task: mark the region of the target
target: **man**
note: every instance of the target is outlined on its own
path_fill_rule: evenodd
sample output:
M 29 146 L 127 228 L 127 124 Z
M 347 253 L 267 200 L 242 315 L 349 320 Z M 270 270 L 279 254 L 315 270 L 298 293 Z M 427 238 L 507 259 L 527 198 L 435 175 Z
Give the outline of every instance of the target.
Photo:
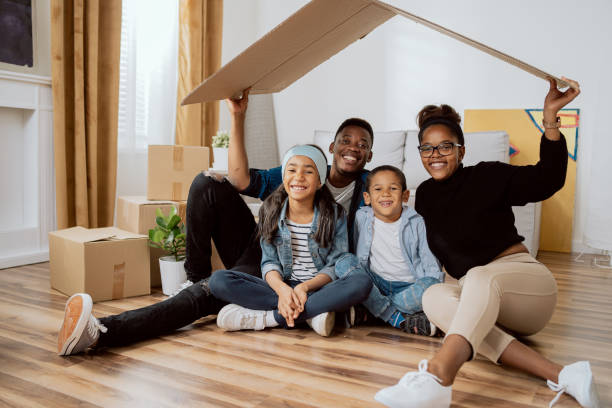
M 228 156 L 229 169 L 227 179 L 201 174 L 194 179 L 188 196 L 186 220 L 186 256 L 185 267 L 189 281 L 195 283 L 166 300 L 146 307 L 99 319 L 93 317 L 91 296 L 84 294 L 77 294 L 68 299 L 65 310 L 65 318 L 58 337 L 58 353 L 63 356 L 78 353 L 92 347 L 106 347 L 121 346 L 171 332 L 207 315 L 216 314 L 225 303 L 214 298 L 208 287 L 208 279 L 211 274 L 211 236 L 225 266 L 260 277 L 261 249 L 256 234 L 256 224 L 253 216 L 240 194 L 247 195 L 264 199 L 282 183 L 281 167 L 265 170 L 249 169 L 244 140 L 244 124 L 248 103 L 249 90 L 245 90 L 240 99 L 226 100 L 231 116 L 231 135 Z M 329 149 L 333 159 L 326 184 L 337 202 L 344 207 L 348 214 L 350 245 L 352 250 L 352 231 L 356 210 L 363 205 L 363 191 L 367 172 L 364 167 L 372 158 L 373 131 L 369 123 L 362 119 L 350 118 L 341 124 Z

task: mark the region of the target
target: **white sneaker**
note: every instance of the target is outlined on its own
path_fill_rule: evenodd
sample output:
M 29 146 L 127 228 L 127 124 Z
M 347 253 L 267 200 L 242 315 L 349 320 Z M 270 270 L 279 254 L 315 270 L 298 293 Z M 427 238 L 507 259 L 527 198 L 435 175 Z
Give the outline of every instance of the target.
M 551 407 L 557 402 L 561 395 L 565 392 L 574 397 L 581 406 L 587 408 L 599 408 L 600 404 L 593 380 L 589 361 L 581 361 L 565 366 L 561 371 L 558 378 L 558 384 L 548 380 L 547 384 L 551 390 L 558 392 L 554 399 L 550 402 L 549 407 Z
M 228 304 L 220 310 L 217 316 L 217 326 L 228 331 L 233 331 L 249 329 L 254 330 L 263 330 L 266 326 L 265 319 L 267 311 L 259 310 L 251 310 L 235 304 Z
M 439 378 L 427 371 L 428 360 L 423 360 L 418 364 L 419 371 L 406 373 L 396 385 L 381 390 L 375 395 L 374 399 L 391 408 L 402 408 L 406 407 L 415 408 L 446 408 L 450 407 L 452 391 L 451 386 L 442 386 Z
M 335 312 L 332 311 L 319 314 L 310 319 L 307 319 L 307 324 L 318 334 L 324 337 L 330 336 L 335 324 Z
M 82 293 L 71 296 L 66 303 L 64 320 L 58 335 L 58 355 L 69 355 L 79 353 L 84 351 L 96 343 L 99 338 L 100 332 L 107 333 L 107 328 L 100 323 L 92 314 L 92 309 L 93 303 L 91 297 L 87 294 Z
M 193 285 L 193 282 L 189 281 L 191 280 L 187 280 L 181 284 L 176 290 L 169 295 L 169 297 L 172 297 L 176 295 L 183 290 Z

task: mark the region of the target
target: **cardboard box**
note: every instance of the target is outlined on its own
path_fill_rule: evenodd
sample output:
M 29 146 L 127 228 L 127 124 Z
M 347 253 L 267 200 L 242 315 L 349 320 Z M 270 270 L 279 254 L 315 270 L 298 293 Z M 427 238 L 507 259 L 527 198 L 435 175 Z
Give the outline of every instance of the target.
M 108 300 L 150 294 L 149 259 L 147 237 L 118 229 L 114 227 L 91 229 L 80 227 L 74 227 L 49 233 L 49 246 L 51 287 L 67 295 L 82 292 L 88 293 L 96 301 Z
M 153 229 L 156 226 L 155 215 L 157 208 L 161 208 L 162 212 L 166 215 L 169 213 L 171 207 L 176 207 L 178 214 L 184 224 L 186 217 L 186 201 L 156 201 L 148 200 L 143 196 L 123 196 L 118 198 L 117 205 L 116 223 L 118 228 L 135 233 L 148 236 L 149 229 Z M 151 287 L 161 287 L 161 280 L 159 266 L 159 258 L 168 254 L 164 250 L 150 246 L 149 254 Z M 219 269 L 225 269 L 225 268 L 211 239 L 212 251 L 211 262 L 213 271 Z
M 206 147 L 171 145 L 149 145 L 148 154 L 147 193 L 147 199 L 152 200 L 162 200 L 183 201 L 187 200 L 189 189 L 193 180 L 200 172 L 209 168 L 209 149 Z
M 206 79 L 181 101 L 182 105 L 218 100 L 239 96 L 244 89 L 251 87 L 250 95 L 279 92 L 354 42 L 363 38 L 369 33 L 393 17 L 398 15 L 418 23 L 493 56 L 543 79 L 553 77 L 561 87 L 570 86 L 567 82 L 500 51 L 444 27 L 379 0 L 312 0 Z
M 131 232 L 148 236 L 149 229 L 153 229 L 156 224 L 156 211 L 159 207 L 166 216 L 169 212 L 171 207 L 176 207 L 177 211 L 183 222 L 186 220 L 186 201 L 154 201 L 148 200 L 143 196 L 122 196 L 117 199 L 116 224 L 118 228 Z M 161 282 L 159 262 L 159 258 L 167 255 L 167 252 L 160 248 L 150 247 L 149 252 L 150 276 L 150 283 L 151 287 L 161 287 Z
M 148 235 L 148 231 L 156 226 L 156 212 L 157 208 L 161 208 L 162 212 L 167 215 L 171 207 L 176 207 L 179 215 L 184 223 L 186 219 L 186 201 L 154 200 L 149 200 L 143 196 L 119 196 L 117 202 L 116 224 L 118 228 L 138 234 Z

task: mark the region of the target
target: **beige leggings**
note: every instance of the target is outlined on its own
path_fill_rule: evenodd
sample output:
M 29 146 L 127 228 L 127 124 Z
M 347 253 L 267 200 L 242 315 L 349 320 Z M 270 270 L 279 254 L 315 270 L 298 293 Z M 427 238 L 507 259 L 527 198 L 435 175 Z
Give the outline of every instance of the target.
M 554 311 L 557 295 L 557 285 L 550 271 L 542 264 L 526 253 L 519 253 L 497 259 L 486 265 L 472 268 L 456 283 L 445 283 L 433 285 L 427 289 L 423 296 L 423 309 L 430 320 L 448 335 L 457 334 L 465 338 L 472 347 L 472 359 L 477 352 L 496 363 L 503 352 L 514 338 L 510 333 L 520 336 L 531 335 L 541 330 L 549 321 Z

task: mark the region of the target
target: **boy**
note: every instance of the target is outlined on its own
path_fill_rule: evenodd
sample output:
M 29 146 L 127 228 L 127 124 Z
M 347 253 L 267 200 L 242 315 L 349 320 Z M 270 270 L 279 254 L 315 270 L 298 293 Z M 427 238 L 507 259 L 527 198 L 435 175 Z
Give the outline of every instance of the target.
M 354 231 L 356 254 L 363 266 L 370 276 L 374 284 L 368 298 L 362 303 L 373 315 L 395 327 L 411 333 L 432 336 L 436 335 L 436 327 L 431 324 L 423 312 L 421 300 L 424 292 L 431 285 L 442 282 L 443 274 L 439 263 L 428 247 L 424 221 L 413 208 L 402 205 L 408 201 L 409 195 L 404 174 L 394 166 L 385 165 L 374 168 L 367 177 L 364 194 L 364 201 L 368 206 L 361 208 L 356 215 Z

